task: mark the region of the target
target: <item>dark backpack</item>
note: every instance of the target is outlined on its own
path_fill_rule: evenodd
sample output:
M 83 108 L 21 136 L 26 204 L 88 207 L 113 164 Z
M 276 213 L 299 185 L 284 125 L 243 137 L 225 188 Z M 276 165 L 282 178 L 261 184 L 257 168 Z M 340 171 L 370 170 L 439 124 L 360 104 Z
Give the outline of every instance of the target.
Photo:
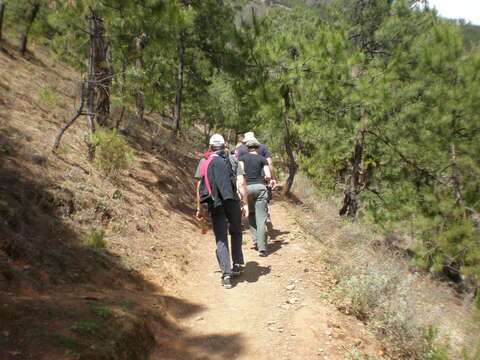
M 204 155 L 204 160 L 201 164 L 200 169 L 200 184 L 198 194 L 198 199 L 200 203 L 210 203 L 214 201 L 212 190 L 212 184 L 210 184 L 208 177 L 208 169 L 211 163 L 215 157 L 222 157 L 216 152 L 209 152 Z M 224 159 L 229 173 L 230 180 L 232 184 L 232 188 L 235 193 L 236 191 L 236 176 L 233 172 L 232 166 L 227 153 Z

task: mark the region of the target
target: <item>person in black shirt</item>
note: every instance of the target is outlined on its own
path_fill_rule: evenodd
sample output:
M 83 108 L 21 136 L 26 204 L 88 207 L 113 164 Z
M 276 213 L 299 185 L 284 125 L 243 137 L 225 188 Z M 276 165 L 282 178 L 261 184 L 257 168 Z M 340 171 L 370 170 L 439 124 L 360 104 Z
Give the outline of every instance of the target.
M 271 219 L 269 208 L 269 204 L 272 198 L 272 191 L 276 188 L 277 184 L 275 179 L 275 175 L 273 163 L 272 156 L 270 151 L 266 145 L 260 143 L 259 148 L 256 150 L 257 154 L 261 155 L 267 160 L 268 166 L 270 170 L 271 180 L 267 188 L 268 192 L 267 205 L 267 231 L 273 231 L 273 225 Z M 248 149 L 245 143 L 250 140 L 252 141 L 259 142 L 255 137 L 254 132 L 246 132 L 242 141 L 242 145 L 236 147 L 235 154 L 237 158 L 248 153 Z
M 268 214 L 267 209 L 267 204 L 268 192 L 266 184 L 271 184 L 271 173 L 266 159 L 257 153 L 260 144 L 256 139 L 252 139 L 245 142 L 249 152 L 240 156 L 239 159 L 240 166 L 244 168 L 248 193 L 249 223 L 254 244 L 259 251 L 260 256 L 267 256 L 267 234 L 266 223 Z

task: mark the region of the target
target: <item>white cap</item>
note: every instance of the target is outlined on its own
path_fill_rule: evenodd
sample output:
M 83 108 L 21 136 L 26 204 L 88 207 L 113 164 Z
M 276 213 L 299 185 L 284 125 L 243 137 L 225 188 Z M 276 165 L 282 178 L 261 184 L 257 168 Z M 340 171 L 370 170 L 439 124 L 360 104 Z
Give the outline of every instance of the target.
M 209 143 L 210 145 L 215 146 L 221 146 L 225 145 L 225 141 L 222 135 L 218 134 L 213 134 L 210 138 Z
M 245 145 L 250 148 L 251 147 L 259 147 L 260 145 L 260 144 L 256 138 L 250 138 L 245 141 Z
M 246 132 L 244 135 L 244 137 L 242 141 L 244 143 L 245 143 L 250 140 L 254 140 L 254 141 L 258 142 L 255 137 L 254 134 L 254 132 Z

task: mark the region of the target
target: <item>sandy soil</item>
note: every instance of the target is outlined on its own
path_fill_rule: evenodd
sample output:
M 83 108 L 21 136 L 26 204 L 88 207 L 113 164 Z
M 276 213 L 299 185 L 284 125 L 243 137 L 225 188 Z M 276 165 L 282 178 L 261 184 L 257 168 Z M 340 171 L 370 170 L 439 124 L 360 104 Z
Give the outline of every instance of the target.
M 199 235 L 194 258 L 190 263 L 190 270 L 184 280 L 179 282 L 176 296 L 197 306 L 197 310 L 178 319 L 182 332 L 172 336 L 161 332 L 156 334 L 157 348 L 149 359 L 285 359 L 350 359 L 363 358 L 367 355 L 377 360 L 382 354 L 382 348 L 367 331 L 364 324 L 339 312 L 328 300 L 328 293 L 332 280 L 318 259 L 321 246 L 302 232 L 285 202 L 275 202 L 271 208 L 274 227 L 269 242 L 269 256 L 265 258 L 259 257 L 257 252 L 251 248 L 250 235 L 246 232 L 244 237 L 245 273 L 236 278 L 232 289 L 225 289 L 220 284 L 220 274 L 214 253 L 215 246 L 211 230 L 207 235 Z

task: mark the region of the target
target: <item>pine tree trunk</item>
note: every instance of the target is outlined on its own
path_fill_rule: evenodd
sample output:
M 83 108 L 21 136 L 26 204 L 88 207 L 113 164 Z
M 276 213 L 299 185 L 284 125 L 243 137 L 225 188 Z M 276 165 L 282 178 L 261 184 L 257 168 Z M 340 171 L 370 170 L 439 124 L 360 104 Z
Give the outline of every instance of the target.
M 86 91 L 87 107 L 87 119 L 88 131 L 87 136 L 89 137 L 85 139 L 88 149 L 87 158 L 90 162 L 93 161 L 95 154 L 95 149 L 92 143 L 92 138 L 95 131 L 95 92 L 94 88 L 95 76 L 94 70 L 93 51 L 92 47 L 89 59 L 89 69 L 88 82 Z
M 455 190 L 455 201 L 457 205 L 459 205 L 463 207 L 463 201 L 461 187 L 460 177 L 461 177 L 457 162 L 457 156 L 455 144 L 451 143 L 451 156 L 452 174 L 452 178 Z M 464 209 L 464 213 L 463 215 L 465 222 L 468 218 L 468 216 L 467 209 Z
M 184 83 L 184 52 L 185 48 L 184 39 L 184 32 L 180 32 L 178 40 L 178 63 L 177 80 L 176 95 L 174 112 L 173 127 L 173 131 L 175 136 L 177 135 L 180 129 L 181 118 L 182 96 L 183 89 Z
M 457 165 L 456 150 L 455 144 L 451 143 L 451 155 L 452 175 L 452 179 L 454 184 L 455 192 L 455 200 L 456 204 L 461 204 L 462 202 L 461 188 L 460 181 L 460 177 L 458 167 Z
M 285 110 L 284 115 L 284 145 L 287 156 L 287 165 L 289 173 L 283 191 L 284 196 L 290 195 L 289 194 L 293 185 L 295 176 L 298 169 L 298 165 L 296 163 L 294 153 L 292 147 L 291 141 L 291 137 L 289 125 L 288 113 L 290 109 L 290 90 L 288 87 L 284 87 L 281 91 L 284 99 Z
M 359 191 L 360 180 L 362 172 L 361 166 L 364 147 L 365 128 L 357 132 L 355 144 L 354 156 L 352 160 L 352 173 L 348 190 L 345 192 L 344 197 L 343 206 L 339 213 L 344 216 L 345 214 L 349 217 L 355 217 L 358 209 L 357 195 Z
M 147 34 L 143 33 L 136 38 L 136 45 L 137 57 L 136 64 L 137 70 L 141 73 L 143 73 L 144 67 L 143 55 L 143 51 L 145 47 L 146 39 L 146 35 Z M 141 81 L 136 90 L 136 109 L 137 121 L 142 124 L 144 120 L 144 90 Z M 143 77 L 142 80 L 143 83 Z
M 107 59 L 108 47 L 105 37 L 105 28 L 103 24 L 103 20 L 99 17 L 93 9 L 91 11 L 91 40 L 94 81 L 95 105 L 96 121 L 99 126 L 105 127 L 109 127 L 110 101 L 111 79 L 111 74 Z
M 40 8 L 40 3 L 39 1 L 35 1 L 31 9 L 27 18 L 27 23 L 25 31 L 23 35 L 20 50 L 21 55 L 24 56 L 27 50 L 28 37 L 32 26 L 34 22 Z
M 0 42 L 2 39 L 3 22 L 4 18 L 5 5 L 4 3 L 0 3 Z
M 93 10 L 91 10 L 90 23 L 90 52 L 88 60 L 88 67 L 89 69 L 87 87 L 85 96 L 87 101 L 87 118 L 88 132 L 85 141 L 88 147 L 87 158 L 90 162 L 93 161 L 95 154 L 95 149 L 92 143 L 92 137 L 96 129 L 96 119 L 95 96 L 96 72 L 95 47 L 97 26 L 96 23 L 96 16 Z
M 285 149 L 287 156 L 288 161 L 287 165 L 289 173 L 287 178 L 283 192 L 285 196 L 289 194 L 293 185 L 295 176 L 298 169 L 298 165 L 296 163 L 294 155 L 291 144 L 291 141 L 288 120 L 289 122 L 287 113 L 285 113 L 284 118 L 284 143 Z

